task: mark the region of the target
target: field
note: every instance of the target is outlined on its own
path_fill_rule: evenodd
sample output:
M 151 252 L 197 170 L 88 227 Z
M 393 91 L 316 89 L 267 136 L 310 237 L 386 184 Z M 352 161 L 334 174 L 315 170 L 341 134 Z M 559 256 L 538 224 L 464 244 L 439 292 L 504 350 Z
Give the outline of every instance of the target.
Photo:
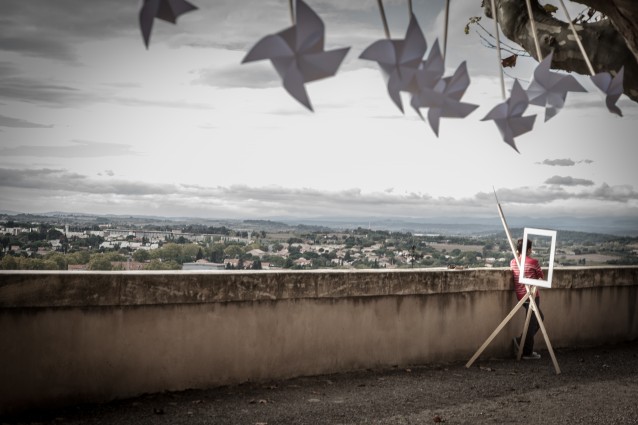
M 482 252 L 484 246 L 480 245 L 474 245 L 452 244 L 440 243 L 436 242 L 432 242 L 427 245 L 439 251 L 446 250 L 446 252 L 450 252 L 454 250 L 454 249 L 458 249 L 463 252 L 471 251 Z
M 556 255 L 555 260 L 560 262 L 569 261 L 576 261 L 580 260 L 585 259 L 587 265 L 606 264 L 606 261 L 616 259 L 620 257 L 610 255 L 598 254 L 567 255 L 562 254 L 560 255 Z

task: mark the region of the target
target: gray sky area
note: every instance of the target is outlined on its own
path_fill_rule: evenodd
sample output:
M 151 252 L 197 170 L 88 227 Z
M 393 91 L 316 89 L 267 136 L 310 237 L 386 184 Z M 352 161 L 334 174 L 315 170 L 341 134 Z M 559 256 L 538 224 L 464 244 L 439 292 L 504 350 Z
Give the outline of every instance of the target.
M 621 118 L 607 112 L 603 98 L 586 76 L 576 76 L 588 93 L 569 93 L 565 108 L 547 123 L 542 108 L 533 106 L 525 114 L 538 114 L 533 131 L 515 138 L 520 154 L 504 143 L 493 121 L 480 121 L 496 104 L 502 102 L 496 51 L 485 46 L 473 27 L 467 36 L 463 30 L 470 16 L 481 16 L 480 0 L 451 2 L 446 76 L 466 60 L 471 82 L 463 101 L 480 105 L 465 119 L 442 118 L 438 138 L 409 106 L 409 98 L 404 97 L 405 115 L 391 101 L 377 64 L 357 58 L 365 48 L 385 35 L 376 0 L 322 0 L 306 2 L 325 22 L 325 50 L 351 47 L 336 76 L 305 84 L 315 112 L 308 111 L 282 88 L 281 81 L 269 61 L 240 63 L 257 40 L 291 26 L 287 0 L 191 0 L 199 9 L 178 17 L 177 25 L 155 20 L 148 50 L 144 46 L 137 18 L 141 2 L 133 0 L 88 1 L 84 0 L 4 0 L 0 23 L 0 210 L 38 213 L 52 211 L 231 218 L 366 216 L 413 218 L 448 216 L 490 216 L 496 213 L 492 188 L 496 188 L 506 213 L 516 216 L 559 217 L 638 216 L 638 119 L 638 105 L 623 96 L 618 103 L 625 116 Z M 430 48 L 444 33 L 443 1 L 413 1 L 413 8 Z M 408 22 L 408 1 L 384 1 L 392 38 L 403 38 Z M 532 58 L 519 58 L 516 68 L 508 69 L 505 82 L 509 91 L 516 77 L 526 89 L 536 63 Z M 491 30 L 494 22 L 483 17 L 481 23 Z M 574 13 L 582 8 L 571 4 Z

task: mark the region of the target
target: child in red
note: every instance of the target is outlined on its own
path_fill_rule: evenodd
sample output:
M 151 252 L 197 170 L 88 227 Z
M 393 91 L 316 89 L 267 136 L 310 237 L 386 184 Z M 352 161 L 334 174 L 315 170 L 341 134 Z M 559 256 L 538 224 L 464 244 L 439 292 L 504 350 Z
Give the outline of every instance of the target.
M 528 330 L 524 344 L 522 358 L 528 360 L 542 358 L 539 354 L 533 351 L 534 341 L 534 337 L 540 327 L 536 315 L 532 313 Z M 532 279 L 545 279 L 542 270 L 538 261 L 530 256 L 532 249 L 532 241 L 528 239 L 527 244 L 526 260 L 524 267 L 524 277 Z M 526 295 L 526 285 L 519 282 L 520 275 L 520 271 L 517 265 L 516 259 L 512 259 L 510 265 L 514 279 L 514 284 L 517 298 L 519 301 Z M 517 240 L 517 249 L 518 261 L 520 262 L 522 258 L 523 243 L 523 239 Z M 542 320 L 544 320 L 544 316 L 540 309 L 540 291 L 537 290 L 535 300 L 537 306 Z M 514 345 L 517 353 L 521 338 L 518 337 L 514 339 Z M 523 304 L 527 313 L 529 306 L 529 300 Z

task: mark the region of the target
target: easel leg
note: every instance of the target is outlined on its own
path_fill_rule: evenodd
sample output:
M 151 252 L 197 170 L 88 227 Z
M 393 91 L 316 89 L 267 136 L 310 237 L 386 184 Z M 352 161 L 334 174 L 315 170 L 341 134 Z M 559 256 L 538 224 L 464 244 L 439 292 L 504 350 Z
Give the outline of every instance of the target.
M 532 309 L 528 307 L 524 325 L 521 337 L 521 340 L 519 344 L 519 348 L 517 354 L 517 360 L 521 360 L 525 342 L 526 340 L 528 330 L 531 319 Z
M 516 357 L 519 362 L 521 360 L 525 342 L 527 335 L 531 318 L 532 310 L 531 308 L 528 308 L 525 320 L 518 351 Z M 534 298 L 536 294 L 536 287 L 532 287 L 531 292 L 529 286 L 526 286 L 526 294 L 530 296 L 530 298 Z
M 505 318 L 498 326 L 482 345 L 464 367 L 469 368 L 496 336 L 522 306 L 526 300 L 530 297 L 529 291 L 517 304 Z
M 549 338 L 544 325 L 538 308 L 533 298 L 530 298 L 530 306 L 533 310 L 535 314 L 539 324 L 541 330 L 552 361 L 555 368 L 556 374 L 560 374 L 561 372 L 556 358 Z

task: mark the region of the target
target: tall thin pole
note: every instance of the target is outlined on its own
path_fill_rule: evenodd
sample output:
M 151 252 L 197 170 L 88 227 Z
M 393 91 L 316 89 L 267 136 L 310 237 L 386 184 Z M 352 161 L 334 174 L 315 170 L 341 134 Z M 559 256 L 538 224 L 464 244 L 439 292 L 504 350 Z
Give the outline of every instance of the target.
M 450 0 L 446 0 L 445 11 L 444 33 L 444 37 L 443 56 L 443 62 L 445 63 L 447 47 L 448 35 L 449 14 Z
M 388 24 L 385 13 L 383 5 L 382 0 L 377 0 L 384 28 L 385 34 L 388 39 L 390 38 L 390 34 Z
M 528 15 L 530 23 L 536 50 L 537 58 L 539 62 L 543 60 L 537 33 L 536 27 L 530 0 L 526 0 L 527 9 L 528 11 Z
M 504 78 L 503 74 L 501 54 L 500 45 L 500 41 L 498 21 L 498 13 L 496 9 L 495 0 L 491 0 L 491 4 L 492 12 L 495 28 L 495 32 L 498 61 L 498 66 L 501 85 L 501 89 L 502 97 L 505 101 L 506 97 L 506 94 Z
M 513 239 L 512 238 L 503 212 L 500 204 L 497 197 L 495 189 L 493 187 L 494 194 L 496 201 L 499 214 L 503 227 L 511 249 L 516 262 L 519 269 L 520 269 L 520 263 L 518 257 L 516 253 L 516 249 L 513 243 Z
M 291 20 L 293 25 L 295 25 L 295 18 L 294 11 L 293 0 L 289 0 L 289 7 Z
M 561 5 L 566 16 L 571 29 L 573 33 L 580 50 L 592 76 L 594 76 L 595 72 L 587 54 L 578 35 L 571 18 L 567 9 L 564 4 L 563 0 L 560 0 Z

